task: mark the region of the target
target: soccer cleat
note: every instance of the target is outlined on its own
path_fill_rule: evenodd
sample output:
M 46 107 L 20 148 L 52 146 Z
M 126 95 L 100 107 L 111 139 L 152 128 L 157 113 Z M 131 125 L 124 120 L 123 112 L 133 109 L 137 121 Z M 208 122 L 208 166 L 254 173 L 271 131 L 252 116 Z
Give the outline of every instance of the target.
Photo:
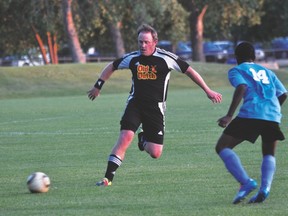
M 112 181 L 110 181 L 106 178 L 103 178 L 102 180 L 96 183 L 96 186 L 105 186 L 103 187 L 107 186 L 111 186 L 112 185 Z
M 248 203 L 260 203 L 264 202 L 267 197 L 268 197 L 269 193 L 269 191 L 264 189 L 260 189 L 258 193 L 250 199 Z
M 237 204 L 239 203 L 246 198 L 246 196 L 250 193 L 255 189 L 257 188 L 257 182 L 255 180 L 251 179 L 249 179 L 249 181 L 245 184 L 240 186 L 240 188 L 237 194 L 236 195 L 233 200 L 233 204 Z
M 144 141 L 145 143 L 144 138 L 144 132 L 142 131 L 143 132 L 139 132 L 138 135 L 138 147 L 140 151 L 144 151 Z

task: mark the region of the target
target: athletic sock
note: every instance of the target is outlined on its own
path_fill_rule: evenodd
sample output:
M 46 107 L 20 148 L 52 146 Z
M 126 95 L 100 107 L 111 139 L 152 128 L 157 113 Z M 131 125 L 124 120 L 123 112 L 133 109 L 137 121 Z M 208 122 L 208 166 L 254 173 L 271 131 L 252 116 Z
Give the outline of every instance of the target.
M 243 166 L 242 166 L 240 158 L 238 156 L 232 149 L 228 148 L 224 148 L 219 154 L 220 157 L 223 161 L 227 169 L 241 185 L 246 184 L 249 179 L 250 179 Z
M 105 179 L 106 177 L 109 181 L 113 181 L 114 176 L 116 171 L 118 168 L 122 163 L 122 161 L 120 157 L 116 155 L 112 154 L 111 154 L 108 159 L 108 163 L 107 168 L 105 175 Z
M 262 174 L 261 179 L 261 189 L 264 189 L 270 191 L 271 186 L 273 179 L 274 174 L 276 170 L 276 160 L 274 156 L 270 155 L 267 155 L 263 157 L 263 159 L 261 169 Z

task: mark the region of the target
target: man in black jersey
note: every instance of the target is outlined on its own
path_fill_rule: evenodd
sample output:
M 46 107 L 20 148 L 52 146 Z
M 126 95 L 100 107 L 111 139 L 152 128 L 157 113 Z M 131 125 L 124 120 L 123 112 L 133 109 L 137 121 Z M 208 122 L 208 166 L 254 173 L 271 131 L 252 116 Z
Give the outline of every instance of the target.
M 119 137 L 109 157 L 105 177 L 95 185 L 99 186 L 106 186 L 111 185 L 116 171 L 124 159 L 126 151 L 130 145 L 137 130 L 142 123 L 143 132 L 138 134 L 139 141 L 138 146 L 141 151 L 146 151 L 153 158 L 158 158 L 162 155 L 165 120 L 164 117 L 166 106 L 167 91 L 170 74 L 172 70 L 184 73 L 194 81 L 206 94 L 209 99 L 214 103 L 220 103 L 222 99 L 222 95 L 210 89 L 200 75 L 186 62 L 180 59 L 179 57 L 172 53 L 156 47 L 158 40 L 158 36 L 156 30 L 147 24 L 142 24 L 138 30 L 138 42 L 139 50 L 134 52 L 129 53 L 118 59 L 108 64 L 103 70 L 100 77 L 92 88 L 87 92 L 89 99 L 93 100 L 98 96 L 105 81 L 109 79 L 113 72 L 118 69 L 130 69 L 132 73 L 132 85 L 130 94 L 128 98 L 126 108 L 120 123 L 121 127 Z

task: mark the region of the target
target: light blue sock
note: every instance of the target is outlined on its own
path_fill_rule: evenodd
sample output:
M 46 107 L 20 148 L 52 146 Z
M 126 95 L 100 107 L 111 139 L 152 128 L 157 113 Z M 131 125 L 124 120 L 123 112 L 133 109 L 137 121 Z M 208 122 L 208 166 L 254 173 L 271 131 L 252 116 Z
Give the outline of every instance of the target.
M 245 184 L 250 178 L 249 177 L 241 163 L 241 161 L 237 154 L 231 149 L 229 148 L 224 148 L 219 154 L 220 157 L 223 161 L 227 169 L 241 185 Z
M 262 174 L 261 181 L 261 188 L 259 189 L 264 189 L 270 191 L 271 186 L 273 179 L 274 174 L 276 170 L 276 160 L 274 156 L 270 155 L 267 155 L 263 157 L 263 159 L 261 169 Z

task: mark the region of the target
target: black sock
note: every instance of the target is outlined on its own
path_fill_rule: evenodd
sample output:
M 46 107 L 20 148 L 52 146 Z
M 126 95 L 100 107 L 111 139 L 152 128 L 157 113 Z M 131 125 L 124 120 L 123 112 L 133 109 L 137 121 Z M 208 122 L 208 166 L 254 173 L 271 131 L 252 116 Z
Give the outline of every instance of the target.
M 122 164 L 122 160 L 117 156 L 113 154 L 112 154 L 109 156 L 107 168 L 105 175 L 105 179 L 106 177 L 109 181 L 113 181 L 114 176 L 116 171 L 121 164 Z

